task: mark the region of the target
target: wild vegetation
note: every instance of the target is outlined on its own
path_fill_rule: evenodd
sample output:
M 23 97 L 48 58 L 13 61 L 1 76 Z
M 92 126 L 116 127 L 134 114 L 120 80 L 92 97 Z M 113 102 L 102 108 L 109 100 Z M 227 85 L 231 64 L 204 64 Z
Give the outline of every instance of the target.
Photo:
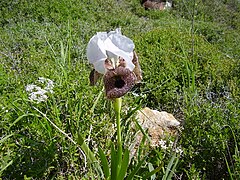
M 175 0 L 173 9 L 164 11 L 144 10 L 139 0 L 128 1 L 124 0 L 74 0 L 10 1 L 2 0 L 0 4 L 0 118 L 0 178 L 5 179 L 100 179 L 93 165 L 86 160 L 82 151 L 80 134 L 99 162 L 98 148 L 101 147 L 109 160 L 109 151 L 116 135 L 113 125 L 115 116 L 111 102 L 104 96 L 102 83 L 93 87 L 89 85 L 89 75 L 92 67 L 88 62 L 86 56 L 86 47 L 89 40 L 96 32 L 107 31 L 121 27 L 122 33 L 133 40 L 143 72 L 143 81 L 123 98 L 122 123 L 123 140 L 126 147 L 131 144 L 130 122 L 133 118 L 134 112 L 141 107 L 147 107 L 172 113 L 181 123 L 182 128 L 178 138 L 166 139 L 166 143 L 173 141 L 184 151 L 180 156 L 172 153 L 171 148 L 167 151 L 160 147 L 153 149 L 141 145 L 137 156 L 130 162 L 128 174 L 134 170 L 135 165 L 140 164 L 139 171 L 135 174 L 134 179 L 142 179 L 147 176 L 151 179 L 166 179 L 170 177 L 174 179 L 240 179 L 240 157 L 239 153 L 240 139 L 240 28 L 240 2 L 236 0 L 215 0 L 211 1 L 197 0 Z M 26 86 L 35 84 L 44 89 L 43 102 L 32 100 L 29 94 L 32 90 L 26 91 Z M 143 162 L 139 163 L 144 153 L 146 156 Z M 149 175 L 153 168 L 157 171 Z

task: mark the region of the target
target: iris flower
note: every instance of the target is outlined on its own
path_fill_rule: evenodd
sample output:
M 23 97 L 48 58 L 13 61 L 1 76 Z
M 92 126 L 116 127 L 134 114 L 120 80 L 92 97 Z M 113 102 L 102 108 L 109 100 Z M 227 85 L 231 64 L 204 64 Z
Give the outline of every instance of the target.
M 136 54 L 134 50 L 134 44 L 132 40 L 125 36 L 121 34 L 120 27 L 114 31 L 106 32 L 99 32 L 91 38 L 88 44 L 87 49 L 87 57 L 89 61 L 94 67 L 94 71 L 91 72 L 90 77 L 91 84 L 94 85 L 99 77 L 103 74 L 103 79 L 107 98 L 111 99 L 118 98 L 126 94 L 135 84 L 141 80 L 141 71 Z

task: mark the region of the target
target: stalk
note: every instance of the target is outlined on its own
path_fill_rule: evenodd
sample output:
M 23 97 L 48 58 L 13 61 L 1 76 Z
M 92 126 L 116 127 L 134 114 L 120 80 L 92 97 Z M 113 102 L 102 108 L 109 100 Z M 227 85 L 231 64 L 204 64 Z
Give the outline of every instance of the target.
M 118 172 L 120 171 L 122 158 L 122 144 L 121 129 L 120 111 L 121 111 L 122 100 L 121 98 L 117 98 L 115 99 L 114 100 L 114 104 L 113 102 L 115 113 L 116 113 L 116 117 L 117 131 L 117 142 L 118 148 L 117 152 L 118 160 Z

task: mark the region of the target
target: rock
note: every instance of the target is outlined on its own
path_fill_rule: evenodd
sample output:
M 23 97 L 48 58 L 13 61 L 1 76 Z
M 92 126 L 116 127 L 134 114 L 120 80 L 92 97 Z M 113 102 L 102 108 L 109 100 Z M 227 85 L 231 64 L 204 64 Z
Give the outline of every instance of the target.
M 145 2 L 144 0 L 142 4 L 145 9 L 152 9 L 161 10 L 170 9 L 172 6 L 172 1 L 165 1 L 157 0 L 159 1 L 155 0 L 146 0 Z
M 139 124 L 146 133 L 147 133 L 151 140 L 150 145 L 152 147 L 158 147 L 159 145 L 160 140 L 166 136 L 170 135 L 174 136 L 177 134 L 176 127 L 180 126 L 180 122 L 176 120 L 174 116 L 173 115 L 169 113 L 164 111 L 160 112 L 156 110 L 153 110 L 147 107 L 146 107 L 138 111 L 137 112 L 136 119 Z M 141 142 L 143 135 L 142 131 L 138 131 L 135 140 L 137 142 L 133 143 L 138 146 Z

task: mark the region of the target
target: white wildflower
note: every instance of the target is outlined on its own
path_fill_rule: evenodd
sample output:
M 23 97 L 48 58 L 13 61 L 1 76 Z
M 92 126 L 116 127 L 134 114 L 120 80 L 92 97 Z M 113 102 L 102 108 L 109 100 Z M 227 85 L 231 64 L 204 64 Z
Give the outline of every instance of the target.
M 182 155 L 183 153 L 183 149 L 182 151 L 181 147 L 177 147 L 175 150 L 176 153 Z
M 174 141 L 169 141 L 169 147 L 172 147 L 174 143 L 172 142 Z
M 38 82 L 39 82 L 45 85 L 45 89 L 44 87 L 45 90 L 51 92 L 49 93 L 53 93 L 54 84 L 53 81 L 47 78 L 41 77 L 39 77 Z
M 31 84 L 30 84 L 26 86 L 26 90 L 27 92 L 31 92 L 35 89 L 37 88 L 35 87 L 39 87 L 38 86 Z
M 30 84 L 26 86 L 26 90 L 29 94 L 29 99 L 37 103 L 44 102 L 48 99 L 47 93 L 53 93 L 53 90 L 54 84 L 52 80 L 43 77 L 39 77 L 39 78 L 36 83 L 40 84 L 39 85 L 39 86 L 34 84 Z
M 39 77 L 38 80 L 40 83 L 45 83 L 45 82 L 47 79 L 43 77 Z
M 132 92 L 132 95 L 137 97 L 141 96 L 140 95 L 134 92 Z
M 166 141 L 165 141 L 161 139 L 159 142 L 159 146 L 163 149 L 166 150 L 168 148 L 166 144 Z
M 39 91 L 35 92 L 30 93 L 29 98 L 30 100 L 35 101 L 38 103 L 43 102 L 45 102 L 47 100 L 48 96 L 43 93 L 45 92 Z
M 0 106 L 2 110 L 6 112 L 7 114 L 9 111 L 10 110 L 6 109 L 6 107 L 2 106 L 3 107 Z

